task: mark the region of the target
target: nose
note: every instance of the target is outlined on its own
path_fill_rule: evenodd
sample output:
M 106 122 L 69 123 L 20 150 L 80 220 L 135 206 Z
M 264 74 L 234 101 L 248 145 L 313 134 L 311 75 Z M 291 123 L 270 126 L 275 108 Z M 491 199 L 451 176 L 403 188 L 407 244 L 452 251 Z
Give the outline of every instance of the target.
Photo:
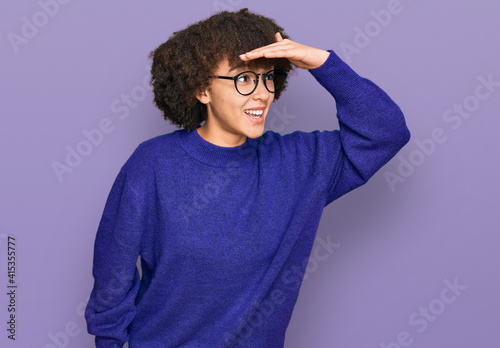
M 270 94 L 272 94 L 266 89 L 265 84 L 264 77 L 260 74 L 256 90 L 252 93 L 252 98 L 256 100 L 266 100 L 270 98 Z

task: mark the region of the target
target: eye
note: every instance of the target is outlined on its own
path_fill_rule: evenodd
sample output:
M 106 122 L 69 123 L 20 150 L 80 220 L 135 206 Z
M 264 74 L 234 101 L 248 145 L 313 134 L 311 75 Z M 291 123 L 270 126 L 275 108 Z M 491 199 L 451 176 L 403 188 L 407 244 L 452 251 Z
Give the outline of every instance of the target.
M 252 80 L 251 75 L 247 73 L 243 73 L 237 77 L 237 82 L 240 83 L 250 83 Z
M 275 73 L 273 72 L 271 72 L 266 75 L 266 80 L 272 81 L 275 80 Z

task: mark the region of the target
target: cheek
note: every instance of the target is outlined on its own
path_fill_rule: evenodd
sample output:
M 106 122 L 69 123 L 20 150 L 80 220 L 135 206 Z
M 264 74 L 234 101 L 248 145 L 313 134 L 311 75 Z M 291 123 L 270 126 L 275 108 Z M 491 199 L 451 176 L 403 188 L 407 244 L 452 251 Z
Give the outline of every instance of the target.
M 212 101 L 211 105 L 214 112 L 221 116 L 225 118 L 230 117 L 238 113 L 244 109 L 246 105 L 249 105 L 252 96 L 242 96 L 235 90 L 233 85 L 231 86 L 227 86 L 221 87 L 216 90 L 213 89 L 211 96 Z
M 240 109 L 240 110 L 244 109 L 245 105 L 247 105 L 249 98 L 239 95 L 232 95 L 229 93 L 220 97 L 220 109 L 222 110 L 226 109 L 227 110 L 232 110 L 233 113 L 236 109 Z
M 222 93 L 217 96 L 212 105 L 213 109 L 216 113 L 224 118 L 230 118 L 234 115 L 239 113 L 240 110 L 244 109 L 244 107 L 248 101 L 248 100 L 242 97 L 238 96 L 234 96 L 229 93 Z

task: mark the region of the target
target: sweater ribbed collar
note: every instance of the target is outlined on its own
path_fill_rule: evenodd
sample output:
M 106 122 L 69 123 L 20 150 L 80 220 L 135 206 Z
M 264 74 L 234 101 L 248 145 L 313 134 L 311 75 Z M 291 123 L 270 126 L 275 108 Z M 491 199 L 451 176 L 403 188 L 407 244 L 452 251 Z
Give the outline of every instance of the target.
M 252 139 L 247 137 L 245 143 L 234 147 L 224 147 L 213 144 L 207 141 L 200 136 L 197 130 L 201 125 L 197 125 L 196 128 L 190 131 L 183 129 L 178 132 L 178 139 L 180 144 L 189 155 L 198 160 L 206 164 L 213 166 L 224 166 L 233 161 L 239 162 L 245 158 L 255 158 L 257 145 L 257 139 Z

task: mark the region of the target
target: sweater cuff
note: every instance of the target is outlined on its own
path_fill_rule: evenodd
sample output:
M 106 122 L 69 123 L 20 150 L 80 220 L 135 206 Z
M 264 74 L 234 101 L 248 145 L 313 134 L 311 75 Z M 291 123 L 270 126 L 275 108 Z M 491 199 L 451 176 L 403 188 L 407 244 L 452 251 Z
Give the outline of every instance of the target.
M 315 69 L 308 70 L 322 86 L 330 92 L 335 99 L 337 103 L 342 103 L 357 98 L 363 78 L 360 76 L 351 68 L 332 50 L 327 50 L 330 54 L 326 61 L 319 67 Z

